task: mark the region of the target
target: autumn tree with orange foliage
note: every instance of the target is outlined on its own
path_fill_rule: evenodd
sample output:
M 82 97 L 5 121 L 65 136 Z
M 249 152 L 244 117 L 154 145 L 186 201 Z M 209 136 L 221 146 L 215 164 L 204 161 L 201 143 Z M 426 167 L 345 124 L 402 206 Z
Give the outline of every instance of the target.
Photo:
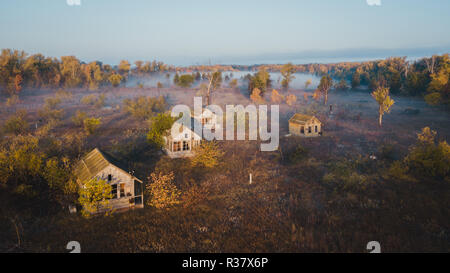
M 22 90 L 22 86 L 23 78 L 20 74 L 17 74 L 15 77 L 14 83 L 15 89 L 16 94 L 20 92 Z
M 297 97 L 293 94 L 290 94 L 286 96 L 286 102 L 289 106 L 293 106 L 296 102 L 297 101 Z
M 257 88 L 254 88 L 250 96 L 250 98 L 254 103 L 261 104 L 265 102 L 264 98 L 261 95 L 261 90 Z
M 271 97 L 271 101 L 274 103 L 281 103 L 284 99 L 284 98 L 277 90 L 273 89 L 272 92 Z
M 149 183 L 146 187 L 147 192 L 148 196 L 147 205 L 152 206 L 159 209 L 166 209 L 174 206 L 180 203 L 180 198 L 181 192 L 177 188 L 174 183 L 174 173 L 172 172 L 165 174 L 161 173 L 152 173 L 149 178 Z

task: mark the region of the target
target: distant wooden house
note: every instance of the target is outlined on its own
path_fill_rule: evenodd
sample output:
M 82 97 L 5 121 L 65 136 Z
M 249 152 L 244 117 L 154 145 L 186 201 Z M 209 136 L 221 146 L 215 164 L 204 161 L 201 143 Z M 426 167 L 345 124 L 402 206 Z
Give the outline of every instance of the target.
M 215 130 L 217 126 L 220 126 L 221 122 L 215 120 L 218 118 L 215 113 L 210 110 L 206 108 L 203 108 L 201 113 L 199 115 L 195 115 L 194 111 L 191 111 L 191 116 L 200 123 L 204 129 L 213 130 Z
M 112 193 L 113 197 L 110 201 L 110 206 L 115 210 L 120 210 L 134 208 L 144 208 L 143 197 L 143 182 L 132 174 L 126 171 L 127 167 L 122 163 L 115 159 L 110 155 L 96 148 L 83 157 L 77 165 L 75 169 L 75 173 L 78 183 L 81 185 L 92 178 L 105 180 L 109 184 L 112 186 Z
M 180 125 L 179 129 L 172 136 L 171 129 L 169 129 L 166 136 L 164 136 L 164 141 L 165 143 L 163 149 L 169 157 L 174 158 L 190 157 L 194 155 L 194 148 L 200 145 L 202 138 L 201 134 L 195 133 L 194 128 L 194 123 L 197 123 L 197 126 L 201 126 L 196 119 L 191 118 L 191 127 L 184 126 L 181 122 L 182 118 L 174 122 Z
M 302 114 L 296 113 L 289 120 L 289 133 L 293 135 L 301 136 L 306 137 L 314 137 L 322 135 L 322 124 L 316 117 Z

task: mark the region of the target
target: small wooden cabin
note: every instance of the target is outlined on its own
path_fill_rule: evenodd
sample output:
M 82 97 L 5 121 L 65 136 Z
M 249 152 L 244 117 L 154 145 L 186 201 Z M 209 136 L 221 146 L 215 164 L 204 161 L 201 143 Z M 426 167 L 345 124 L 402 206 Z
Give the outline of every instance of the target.
M 191 119 L 191 127 L 184 126 L 181 122 L 181 118 L 175 122 L 180 124 L 179 130 L 173 135 L 171 133 L 171 129 L 169 129 L 166 136 L 164 136 L 165 145 L 164 145 L 163 149 L 169 157 L 174 158 L 190 157 L 194 155 L 194 148 L 200 145 L 202 139 L 201 135 L 195 133 L 194 128 L 194 123 L 199 121 L 195 119 Z M 198 127 L 202 125 L 197 124 Z
M 143 191 L 143 182 L 129 172 L 126 171 L 127 167 L 122 163 L 105 152 L 103 152 L 96 148 L 83 157 L 77 165 L 75 169 L 75 174 L 77 178 L 77 182 L 81 185 L 85 182 L 93 178 L 105 180 L 106 182 L 112 186 L 112 194 L 113 196 L 110 202 L 112 209 L 117 210 L 122 210 L 134 208 L 144 208 Z
M 207 108 L 203 108 L 201 114 L 197 115 L 195 115 L 194 111 L 191 111 L 191 116 L 196 120 L 202 125 L 203 129 L 214 130 L 217 128 L 215 127 L 220 127 L 220 120 L 215 120 L 219 118 L 216 114 Z M 215 123 L 219 122 L 219 124 Z
M 316 117 L 302 114 L 296 113 L 289 120 L 289 133 L 293 135 L 301 136 L 306 137 L 314 137 L 322 135 L 322 124 Z

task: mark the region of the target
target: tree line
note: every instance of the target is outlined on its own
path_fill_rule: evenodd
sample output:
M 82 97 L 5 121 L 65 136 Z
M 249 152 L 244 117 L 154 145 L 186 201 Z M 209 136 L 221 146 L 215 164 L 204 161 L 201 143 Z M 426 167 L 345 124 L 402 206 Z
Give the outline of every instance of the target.
M 63 56 L 59 59 L 45 56 L 40 54 L 29 55 L 23 51 L 7 49 L 2 49 L 0 56 L 0 92 L 6 93 L 7 95 L 14 96 L 18 95 L 24 87 L 35 88 L 61 88 L 59 87 L 72 88 L 83 87 L 91 90 L 95 90 L 102 86 L 117 86 L 124 81 L 131 75 L 142 75 L 173 70 L 174 68 L 158 61 L 136 61 L 134 67 L 126 60 L 122 60 L 117 66 L 113 66 L 97 61 L 86 63 L 78 59 L 74 56 Z

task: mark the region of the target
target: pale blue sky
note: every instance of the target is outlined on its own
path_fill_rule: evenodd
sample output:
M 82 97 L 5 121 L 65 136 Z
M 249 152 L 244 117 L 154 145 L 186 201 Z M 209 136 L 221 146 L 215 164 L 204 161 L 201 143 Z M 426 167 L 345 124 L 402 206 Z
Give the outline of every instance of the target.
M 360 59 L 399 55 L 417 56 L 450 51 L 450 0 L 381 0 L 381 6 L 369 6 L 365 0 L 203 0 L 81 0 L 81 6 L 69 6 L 65 0 L 0 0 L 0 48 L 22 49 L 31 53 L 39 52 L 50 56 L 75 55 L 85 61 L 99 60 L 113 64 L 124 58 L 133 61 L 137 59 L 158 59 L 173 64 L 214 63 L 273 63 L 291 61 L 296 63 L 332 60 Z

